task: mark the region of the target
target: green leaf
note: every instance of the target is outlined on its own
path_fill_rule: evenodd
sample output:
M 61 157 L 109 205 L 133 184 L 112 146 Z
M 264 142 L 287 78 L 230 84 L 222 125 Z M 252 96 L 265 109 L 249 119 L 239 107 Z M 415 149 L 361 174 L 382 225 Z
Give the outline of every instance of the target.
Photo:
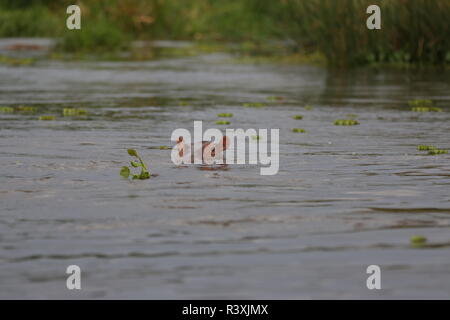
M 134 157 L 138 157 L 136 150 L 132 149 L 128 149 L 127 151 L 129 155 Z
M 139 177 L 139 179 L 143 180 L 151 178 L 150 177 L 150 173 L 147 171 L 142 171 Z
M 134 161 L 130 161 L 131 166 L 135 167 L 136 168 L 140 166 L 140 164 Z
M 427 242 L 427 238 L 423 236 L 419 235 L 414 235 L 416 236 L 412 236 L 410 239 L 411 244 L 425 244 Z
M 130 173 L 130 169 L 128 167 L 124 166 L 123 166 L 120 171 L 120 175 L 125 178 L 127 179 L 129 177 Z

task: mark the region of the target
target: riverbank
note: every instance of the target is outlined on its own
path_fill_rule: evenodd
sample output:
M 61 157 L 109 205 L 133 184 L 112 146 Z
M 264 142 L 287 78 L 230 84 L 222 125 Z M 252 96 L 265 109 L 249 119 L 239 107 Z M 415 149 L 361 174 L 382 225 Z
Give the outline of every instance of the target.
M 450 64 L 450 38 L 441 35 L 450 34 L 448 19 L 450 15 L 450 2 L 445 0 L 384 1 L 379 3 L 382 11 L 382 30 L 371 31 L 366 28 L 366 8 L 374 1 L 362 0 L 313 0 L 309 1 L 289 0 L 264 3 L 256 0 L 219 2 L 210 0 L 202 0 L 186 2 L 172 0 L 158 1 L 127 0 L 117 1 L 95 1 L 86 0 L 79 2 L 82 12 L 82 30 L 70 31 L 65 28 L 65 3 L 56 5 L 46 0 L 20 1 L 1 0 L 0 5 L 0 37 L 55 37 L 59 39 L 57 49 L 59 53 L 68 52 L 83 55 L 91 52 L 106 54 L 131 49 L 133 41 L 163 39 L 223 43 L 240 43 L 257 54 L 246 54 L 247 58 L 264 56 L 277 58 L 277 52 L 265 52 L 268 43 L 285 43 L 281 60 L 304 63 L 311 60 L 343 68 L 365 65 L 383 64 L 398 65 L 436 65 L 441 66 Z

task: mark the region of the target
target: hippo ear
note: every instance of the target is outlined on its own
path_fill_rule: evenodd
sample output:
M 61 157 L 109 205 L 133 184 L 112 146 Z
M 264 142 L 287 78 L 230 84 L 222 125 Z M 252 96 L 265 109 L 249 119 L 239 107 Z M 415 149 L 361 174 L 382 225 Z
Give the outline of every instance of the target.
M 185 149 L 184 139 L 181 135 L 176 142 L 177 144 L 179 155 L 179 157 L 183 157 Z
M 220 153 L 227 149 L 228 149 L 229 145 L 229 141 L 230 139 L 226 136 L 225 135 L 222 139 L 222 142 L 214 146 L 216 147 L 215 150 L 216 153 Z
M 203 161 L 204 163 L 209 165 L 214 163 L 214 159 L 216 154 L 216 145 L 213 143 L 207 143 L 203 144 Z
M 224 136 L 222 140 L 223 148 L 223 150 L 227 150 L 229 147 L 230 141 L 229 141 L 230 139 L 226 136 Z

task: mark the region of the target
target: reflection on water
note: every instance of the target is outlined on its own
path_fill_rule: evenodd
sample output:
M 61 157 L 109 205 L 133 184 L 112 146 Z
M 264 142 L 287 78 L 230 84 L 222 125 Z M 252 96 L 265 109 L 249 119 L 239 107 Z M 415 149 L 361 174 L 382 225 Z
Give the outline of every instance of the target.
M 68 62 L 41 60 L 29 66 L 0 65 L 0 106 L 35 106 L 33 112 L 0 113 L 0 298 L 271 298 L 447 298 L 450 293 L 450 195 L 450 155 L 426 156 L 415 149 L 420 144 L 449 148 L 450 110 L 450 75 L 444 72 L 387 70 L 365 70 L 334 72 L 307 66 L 233 64 L 225 53 L 191 57 L 134 62 Z M 203 120 L 204 127 L 216 127 L 217 113 L 233 113 L 230 128 L 280 128 L 280 170 L 277 176 L 260 176 L 258 166 L 233 165 L 223 168 L 174 166 L 170 159 L 170 150 L 159 146 L 171 146 L 170 135 L 175 128 L 193 129 L 193 120 Z M 144 181 L 126 181 L 119 177 L 120 167 L 128 162 L 127 148 L 136 148 L 156 176 Z M 65 289 L 65 268 L 71 264 L 79 265 L 83 273 L 81 292 L 73 293 Z M 429 98 L 447 112 L 413 114 L 405 102 L 415 98 Z M 366 267 L 371 264 L 381 265 L 383 291 L 373 292 L 366 289 Z M 417 234 L 427 236 L 430 245 L 421 249 L 409 247 L 409 237 Z M 345 118 L 355 114 L 361 125 L 353 127 L 333 126 L 334 119 Z M 81 108 L 89 112 L 86 116 L 64 117 L 61 110 L 67 107 Z M 261 102 L 268 105 L 262 108 L 244 108 L 242 103 Z M 39 115 L 55 115 L 56 121 L 38 121 Z M 267 96 L 283 96 L 283 101 L 269 102 Z M 305 134 L 292 133 L 295 127 L 305 128 Z M 294 114 L 303 114 L 303 121 L 291 119 Z M 304 109 L 305 104 L 313 105 L 313 110 Z

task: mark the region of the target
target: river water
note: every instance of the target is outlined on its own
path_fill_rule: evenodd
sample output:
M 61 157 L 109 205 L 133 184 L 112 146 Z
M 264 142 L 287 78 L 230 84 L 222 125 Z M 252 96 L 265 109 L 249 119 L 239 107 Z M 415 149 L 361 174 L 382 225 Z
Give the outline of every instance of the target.
M 268 64 L 240 64 L 224 52 L 149 61 L 64 61 L 40 59 L 35 64 L 20 66 L 0 64 L 0 105 L 14 107 L 23 105 L 36 107 L 34 112 L 0 113 L 0 298 L 66 299 L 144 298 L 163 299 L 230 298 L 243 299 L 446 298 L 450 295 L 450 155 L 429 156 L 415 149 L 421 143 L 450 149 L 450 74 L 444 71 L 382 70 L 327 71 L 321 67 Z M 193 129 L 193 120 L 202 120 L 204 129 L 216 127 L 217 113 L 234 113 L 229 125 L 218 128 L 280 128 L 280 172 L 273 176 L 261 176 L 259 165 L 231 165 L 224 170 L 201 170 L 197 166 L 177 167 L 171 162 L 169 150 L 161 150 L 159 146 L 172 146 L 171 133 L 176 128 Z M 130 161 L 126 148 L 135 148 L 144 159 L 153 175 L 150 180 L 128 181 L 120 177 L 119 170 Z M 415 98 L 432 99 L 444 113 L 413 113 L 406 103 Z M 77 264 L 82 270 L 81 290 L 66 290 L 66 267 Z M 381 290 L 368 290 L 366 268 L 373 263 L 381 268 Z M 334 119 L 346 118 L 351 114 L 357 116 L 360 126 L 333 126 Z M 89 115 L 80 117 L 62 117 L 64 107 L 84 108 Z M 424 235 L 430 244 L 422 248 L 411 248 L 409 238 L 415 235 Z M 263 108 L 244 108 L 243 103 L 264 102 Z M 38 121 L 39 115 L 55 115 L 55 121 Z M 283 96 L 283 101 L 268 102 L 268 96 Z M 305 128 L 306 133 L 293 133 L 292 128 Z M 303 115 L 303 120 L 293 120 L 295 114 Z

